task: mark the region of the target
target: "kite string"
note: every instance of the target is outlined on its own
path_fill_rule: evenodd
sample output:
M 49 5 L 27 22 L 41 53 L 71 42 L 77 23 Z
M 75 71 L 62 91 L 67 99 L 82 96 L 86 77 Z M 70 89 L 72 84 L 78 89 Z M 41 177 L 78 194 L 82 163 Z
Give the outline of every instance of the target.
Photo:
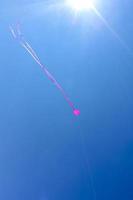
M 69 97 L 68 97 L 66 93 L 62 87 L 56 80 L 53 76 L 41 62 L 39 58 L 35 52 L 29 44 L 24 38 L 19 28 L 19 26 L 17 26 L 16 32 L 12 27 L 11 25 L 10 27 L 9 27 L 12 34 L 15 39 L 18 40 L 18 41 L 25 50 L 31 55 L 34 60 L 40 67 L 51 82 L 56 86 L 59 91 L 60 89 L 60 91 L 64 97 L 66 101 L 72 109 L 73 110 L 73 114 L 77 116 L 80 114 L 80 111 L 76 109 L 75 108 Z

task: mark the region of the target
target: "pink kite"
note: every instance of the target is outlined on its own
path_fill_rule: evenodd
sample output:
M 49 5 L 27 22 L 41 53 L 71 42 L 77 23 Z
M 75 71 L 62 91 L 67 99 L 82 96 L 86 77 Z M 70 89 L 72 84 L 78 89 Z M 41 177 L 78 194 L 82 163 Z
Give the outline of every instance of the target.
M 76 116 L 80 115 L 80 110 L 76 109 L 74 105 L 71 101 L 70 99 L 62 87 L 56 80 L 43 64 L 42 64 L 40 60 L 36 54 L 36 53 L 29 44 L 24 38 L 20 30 L 19 25 L 19 23 L 16 27 L 16 29 L 13 29 L 12 25 L 11 27 L 10 25 L 10 30 L 14 38 L 19 42 L 21 46 L 27 50 L 27 51 L 32 57 L 38 65 L 39 65 L 43 72 L 48 78 L 57 88 L 62 94 L 64 97 L 66 101 L 72 109 L 74 115 Z

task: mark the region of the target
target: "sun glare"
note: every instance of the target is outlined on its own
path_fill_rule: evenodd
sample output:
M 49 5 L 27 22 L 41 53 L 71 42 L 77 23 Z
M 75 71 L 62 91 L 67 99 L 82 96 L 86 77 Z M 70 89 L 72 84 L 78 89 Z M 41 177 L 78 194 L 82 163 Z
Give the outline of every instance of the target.
M 86 11 L 92 9 L 93 5 L 91 0 L 67 0 L 66 2 L 68 6 L 75 10 L 76 11 Z

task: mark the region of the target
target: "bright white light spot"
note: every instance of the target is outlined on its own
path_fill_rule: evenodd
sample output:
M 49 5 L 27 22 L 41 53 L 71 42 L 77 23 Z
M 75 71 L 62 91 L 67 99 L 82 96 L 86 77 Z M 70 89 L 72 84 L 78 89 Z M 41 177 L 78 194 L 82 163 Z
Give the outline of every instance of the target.
M 92 9 L 93 7 L 92 1 L 90 0 L 67 0 L 66 2 L 68 6 L 69 6 L 73 9 L 77 11 L 84 11 L 87 10 L 85 11 Z

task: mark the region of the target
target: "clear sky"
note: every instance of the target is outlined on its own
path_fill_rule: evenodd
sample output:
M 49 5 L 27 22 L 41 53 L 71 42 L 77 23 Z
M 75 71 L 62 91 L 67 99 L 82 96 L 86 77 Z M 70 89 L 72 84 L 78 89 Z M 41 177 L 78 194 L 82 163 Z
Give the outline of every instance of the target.
M 87 12 L 83 12 L 76 15 L 73 10 L 63 5 L 63 1 L 49 0 L 39 1 L 27 0 L 5 0 L 1 3 L 0 14 L 0 114 L 0 200 L 7 200 L 120 200 L 133 200 L 133 121 L 133 28 L 133 4 L 132 0 L 95 0 L 95 6 L 104 18 L 116 35 L 112 33 L 103 21 L 91 10 Z M 18 42 L 14 40 L 9 29 L 9 25 L 14 25 L 19 22 L 20 23 L 22 32 L 24 36 L 34 49 L 41 60 L 63 87 L 76 107 L 80 109 L 81 113 L 79 117 L 73 116 L 71 109 L 57 89 L 42 72 L 31 56 L 22 48 Z

